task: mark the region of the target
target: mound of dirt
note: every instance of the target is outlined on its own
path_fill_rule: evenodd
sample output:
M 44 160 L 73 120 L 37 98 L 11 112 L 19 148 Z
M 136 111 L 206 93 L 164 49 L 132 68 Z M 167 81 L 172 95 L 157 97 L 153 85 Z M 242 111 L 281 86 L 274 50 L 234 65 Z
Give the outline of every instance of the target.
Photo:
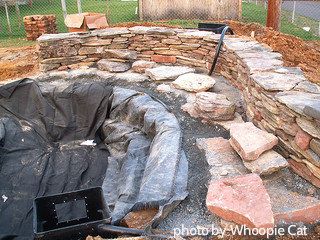
M 268 44 L 273 50 L 282 54 L 283 58 L 284 64 L 289 67 L 299 67 L 305 72 L 306 72 L 305 76 L 311 81 L 316 83 L 320 86 L 320 46 L 319 41 L 309 43 L 305 41 L 298 37 L 276 31 L 271 28 L 266 27 L 257 23 L 252 23 L 246 24 L 241 22 L 233 21 L 227 21 L 226 23 L 233 29 L 236 35 L 252 37 L 252 32 L 254 32 L 254 37 L 258 42 Z
M 29 75 L 34 72 L 38 69 L 37 56 L 35 46 L 26 46 L 28 47 L 23 47 L 15 48 L 17 47 L 7 48 L 0 48 L 0 81 L 22 77 Z

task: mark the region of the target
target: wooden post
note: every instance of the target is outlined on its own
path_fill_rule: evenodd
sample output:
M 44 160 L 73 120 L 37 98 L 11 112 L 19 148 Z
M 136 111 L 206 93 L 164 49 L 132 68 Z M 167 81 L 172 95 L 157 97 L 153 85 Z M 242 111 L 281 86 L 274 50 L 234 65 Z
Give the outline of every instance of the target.
M 4 5 L 7 19 L 8 26 L 10 34 L 11 38 L 12 36 L 12 35 L 10 23 L 9 14 L 7 5 L 6 1 L 4 1 Z
M 77 0 L 78 12 L 81 13 L 82 13 L 81 0 Z
M 111 24 L 110 19 L 109 5 L 109 0 L 107 0 L 107 21 L 109 25 Z
M 295 17 L 295 11 L 296 5 L 296 1 L 293 2 L 293 6 L 292 19 L 292 23 L 294 23 Z
M 65 0 L 61 0 L 63 14 L 64 20 L 66 18 L 67 14 L 66 5 Z
M 18 20 L 19 27 L 21 27 L 22 24 L 21 21 L 20 13 L 18 4 L 19 3 L 15 2 L 15 8 Z
M 271 27 L 275 30 L 280 31 L 281 21 L 281 12 L 282 0 L 269 0 L 268 3 L 267 19 L 267 23 L 266 25 L 267 27 Z

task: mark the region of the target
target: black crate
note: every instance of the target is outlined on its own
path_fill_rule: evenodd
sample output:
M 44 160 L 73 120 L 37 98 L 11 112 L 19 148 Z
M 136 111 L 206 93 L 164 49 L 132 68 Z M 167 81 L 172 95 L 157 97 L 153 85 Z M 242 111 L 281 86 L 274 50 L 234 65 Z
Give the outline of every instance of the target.
M 65 193 L 40 197 L 34 199 L 33 208 L 34 219 L 33 224 L 35 237 L 38 239 L 78 239 L 97 232 L 97 226 L 102 223 L 106 224 L 110 223 L 110 211 L 105 203 L 101 186 L 88 189 Z
M 212 23 L 198 23 L 198 29 L 201 30 L 211 31 L 217 34 L 221 34 L 223 30 L 227 25 L 228 24 Z

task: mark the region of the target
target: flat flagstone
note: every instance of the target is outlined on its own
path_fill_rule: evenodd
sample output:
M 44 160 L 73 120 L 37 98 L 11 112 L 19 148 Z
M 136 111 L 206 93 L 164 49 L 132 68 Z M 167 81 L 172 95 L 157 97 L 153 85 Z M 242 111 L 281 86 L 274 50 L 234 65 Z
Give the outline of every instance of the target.
M 206 119 L 219 120 L 229 120 L 234 118 L 235 108 L 235 104 L 229 101 L 225 95 L 211 92 L 200 92 L 196 94 L 195 105 L 195 110 L 200 114 L 198 115 Z
M 116 73 L 114 76 L 115 80 L 120 80 L 130 82 L 142 82 L 147 81 L 150 79 L 146 76 L 138 73 L 134 73 L 130 71 L 126 71 L 128 72 L 120 73 Z
M 316 84 L 309 81 L 303 81 L 299 83 L 295 88 L 295 90 L 307 92 L 312 93 L 320 94 L 320 86 L 319 86 Z
M 305 77 L 301 75 L 288 74 L 284 74 L 269 72 L 259 72 L 252 75 L 251 74 L 251 78 L 263 88 L 268 91 L 282 91 L 286 90 L 287 91 L 292 89 L 299 83 L 304 80 L 305 80 Z
M 247 123 L 235 124 L 230 127 L 230 132 L 231 140 L 230 138 L 231 145 L 233 145 L 235 150 L 236 150 L 243 160 L 247 160 L 249 161 L 255 160 L 264 152 L 270 149 L 278 143 L 278 138 L 275 136 L 256 127 L 250 122 L 245 122 Z
M 132 65 L 132 70 L 135 72 L 140 73 L 144 73 L 146 69 L 151 68 L 153 68 L 154 67 L 156 63 L 154 62 L 147 61 L 143 60 L 138 60 L 140 61 L 135 61 Z
M 229 141 L 221 137 L 216 138 L 202 138 L 196 139 L 196 145 L 200 150 L 204 150 L 205 154 L 206 160 L 209 166 L 209 171 L 211 175 L 211 180 L 216 180 L 222 178 L 227 178 L 239 176 L 250 173 L 244 166 L 241 159 L 238 155 L 233 149 L 230 144 Z
M 248 174 L 241 176 L 232 178 L 216 180 L 211 182 L 208 191 L 206 202 L 208 208 L 212 213 L 217 215 L 227 221 L 231 221 L 243 225 L 245 225 L 250 228 L 263 228 L 265 229 L 274 227 L 274 220 L 270 198 L 259 175 L 255 174 Z
M 283 91 L 285 92 L 280 92 L 275 95 L 276 100 L 277 100 L 284 104 L 288 107 L 294 111 L 298 112 L 296 113 L 304 114 L 303 111 L 306 106 L 314 104 L 316 102 L 320 102 L 320 96 L 319 94 L 315 94 L 297 91 Z
M 297 188 L 296 181 L 292 172 L 288 170 L 285 170 L 276 175 L 269 179 L 267 178 L 263 181 L 266 189 L 270 197 L 272 205 L 272 209 L 274 213 L 275 223 L 283 223 L 283 221 L 289 224 L 302 222 L 308 224 L 314 223 L 316 220 L 320 219 L 320 200 L 315 197 L 302 194 Z M 309 186 L 312 193 L 314 188 L 313 186 Z M 307 187 L 306 180 L 301 181 L 306 182 L 302 184 Z
M 240 114 L 236 112 L 235 111 L 234 118 L 235 119 L 229 120 L 213 120 L 213 122 L 219 125 L 220 125 L 227 130 L 230 130 L 230 127 L 234 124 L 244 123 L 244 122 Z
M 247 58 L 242 60 L 244 61 L 242 62 L 246 63 L 246 64 L 250 70 L 251 71 L 266 71 L 275 69 L 280 67 L 283 65 L 283 61 L 276 59 L 269 59 L 251 58 Z
M 307 115 L 317 119 L 320 120 L 320 102 L 313 102 L 315 103 L 305 106 L 305 109 L 304 107 L 303 112 Z
M 162 67 L 158 67 L 150 69 L 146 69 L 145 74 L 155 81 L 168 80 L 174 80 L 179 77 L 179 76 L 184 74 L 189 73 L 195 72 L 196 71 L 192 68 L 187 67 L 171 66 L 160 66 Z
M 99 70 L 103 71 L 116 72 L 124 72 L 130 69 L 131 68 L 131 64 L 126 62 L 118 62 L 110 61 L 106 59 L 101 59 L 103 60 L 98 61 L 97 65 L 98 65 Z
M 257 160 L 251 161 L 243 161 L 245 167 L 251 171 L 253 173 L 255 173 L 261 175 L 269 175 L 280 170 L 289 166 L 289 165 L 285 158 L 273 150 L 268 150 L 260 155 Z
M 216 82 L 214 78 L 210 76 L 199 74 L 193 73 L 190 73 L 179 76 L 172 84 L 175 88 L 184 90 L 192 92 L 200 92 L 205 91 L 213 87 Z
M 281 67 L 279 68 L 274 70 L 274 72 L 286 74 L 297 74 L 302 75 L 305 73 L 298 67 Z
M 127 60 L 133 60 L 137 59 L 137 53 L 136 51 L 128 50 L 109 49 L 105 49 L 104 52 L 107 56 L 108 57 L 117 58 Z

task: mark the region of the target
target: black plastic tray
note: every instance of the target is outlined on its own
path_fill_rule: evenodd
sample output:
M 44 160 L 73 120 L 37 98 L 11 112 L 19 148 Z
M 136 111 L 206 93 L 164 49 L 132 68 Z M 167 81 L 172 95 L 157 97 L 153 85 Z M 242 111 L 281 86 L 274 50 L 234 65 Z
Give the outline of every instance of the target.
M 227 25 L 228 24 L 212 23 L 198 23 L 198 29 L 201 30 L 212 31 L 217 34 L 221 34 L 223 30 Z
M 34 234 L 37 239 L 78 239 L 82 237 L 86 237 L 88 234 L 97 232 L 98 225 L 110 223 L 110 211 L 105 203 L 101 187 L 95 187 L 82 190 L 59 194 L 35 198 L 33 203 L 34 229 Z

